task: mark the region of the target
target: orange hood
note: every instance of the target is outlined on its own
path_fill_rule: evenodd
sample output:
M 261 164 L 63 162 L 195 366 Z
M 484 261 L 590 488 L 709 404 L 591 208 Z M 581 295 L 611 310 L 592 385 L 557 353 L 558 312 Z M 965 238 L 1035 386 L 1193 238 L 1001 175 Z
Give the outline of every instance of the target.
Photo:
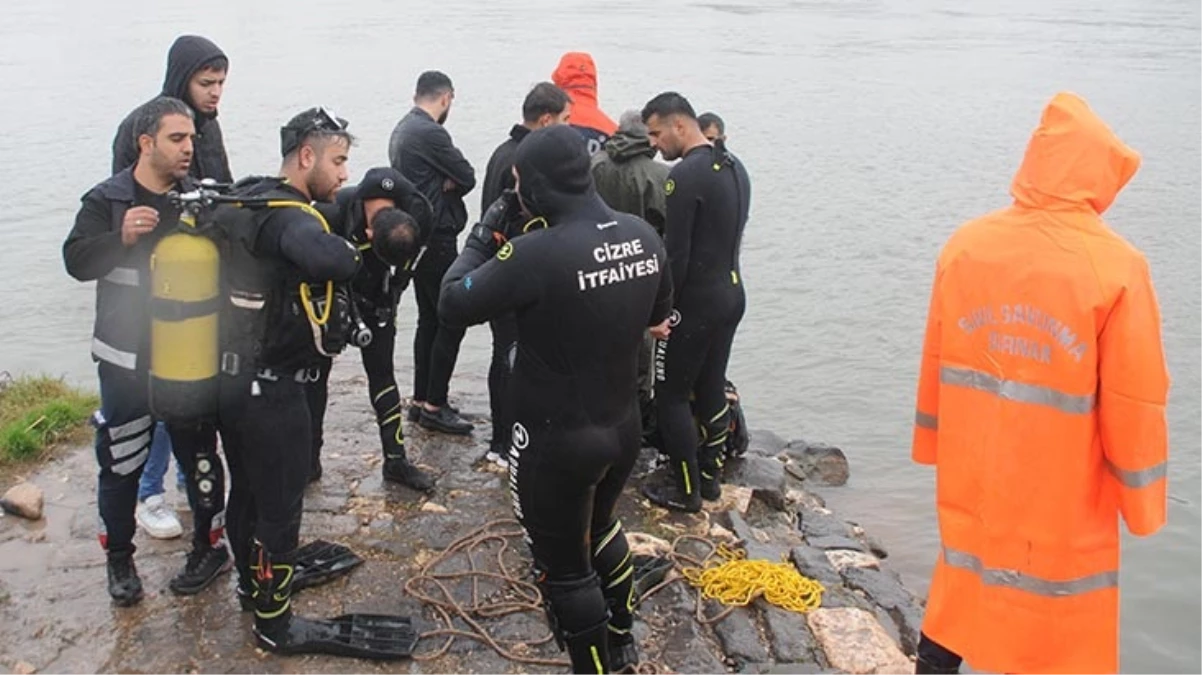
M 1069 210 L 1087 207 L 1100 215 L 1107 209 L 1140 167 L 1140 155 L 1120 140 L 1114 133 L 1089 107 L 1086 101 L 1075 94 L 1062 92 L 1057 94 L 1045 108 L 1040 123 L 1030 140 L 1022 163 L 1012 183 L 1011 193 L 1018 205 L 1030 208 L 1053 210 Z
M 618 125 L 599 109 L 597 89 L 597 70 L 592 56 L 586 52 L 569 52 L 564 54 L 552 75 L 552 82 L 567 92 L 573 103 L 571 124 L 593 128 L 608 134 L 614 133 Z

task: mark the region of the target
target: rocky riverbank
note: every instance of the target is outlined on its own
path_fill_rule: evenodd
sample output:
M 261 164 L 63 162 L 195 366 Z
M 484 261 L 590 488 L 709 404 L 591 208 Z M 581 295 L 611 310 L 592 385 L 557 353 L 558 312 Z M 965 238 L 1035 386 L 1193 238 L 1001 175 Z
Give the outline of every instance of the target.
M 526 580 L 530 560 L 513 524 L 504 470 L 484 460 L 487 436 L 487 396 L 469 393 L 454 401 L 478 426 L 472 438 L 456 439 L 406 426 L 411 455 L 439 477 L 437 490 L 428 496 L 382 482 L 374 419 L 367 402 L 365 381 L 354 359 L 340 359 L 332 375 L 323 478 L 307 491 L 301 542 L 317 538 L 345 543 L 367 560 L 347 576 L 297 594 L 294 605 L 304 615 L 330 615 L 353 611 L 410 615 L 425 634 L 413 660 L 384 663 L 322 657 L 278 657 L 254 648 L 250 616 L 239 611 L 230 574 L 196 597 L 180 598 L 167 591 L 167 581 L 182 563 L 189 536 L 158 542 L 139 532 L 137 561 L 147 592 L 142 604 L 130 609 L 113 608 L 106 593 L 103 557 L 96 542 L 94 460 L 88 446 L 64 454 L 26 478 L 45 493 L 43 517 L 35 522 L 7 514 L 0 518 L 0 668 L 20 672 L 567 672 L 565 656 L 554 647 Z M 684 551 L 690 535 L 745 548 L 748 558 L 788 562 L 824 587 L 820 607 L 803 614 L 778 608 L 762 599 L 724 614 L 725 607 L 700 595 L 675 569 L 640 602 L 636 627 L 646 672 L 913 672 L 913 654 L 923 609 L 884 562 L 888 553 L 861 528 L 826 509 L 818 491 L 847 482 L 847 464 L 838 448 L 783 440 L 769 432 L 755 430 L 747 457 L 728 465 L 723 500 L 692 516 L 651 507 L 637 492 L 638 481 L 652 466 L 655 452 L 646 450 L 618 509 L 638 553 L 666 555 L 675 542 Z

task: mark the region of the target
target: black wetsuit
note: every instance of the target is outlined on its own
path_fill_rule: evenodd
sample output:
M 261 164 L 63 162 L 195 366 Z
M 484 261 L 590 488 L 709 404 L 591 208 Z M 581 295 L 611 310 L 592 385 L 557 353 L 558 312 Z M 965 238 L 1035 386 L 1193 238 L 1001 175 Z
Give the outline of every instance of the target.
M 533 201 L 552 227 L 515 238 L 490 259 L 475 246 L 467 246 L 445 276 L 439 310 L 446 321 L 468 326 L 511 311 L 516 315 L 518 337 L 516 359 L 507 389 L 514 419 L 508 468 L 516 515 L 525 528 L 546 596 L 578 671 L 589 662 L 583 654 L 609 631 L 629 633 L 633 596 L 628 549 L 613 509 L 638 456 L 641 425 L 636 399 L 637 354 L 645 330 L 669 316 L 672 289 L 663 245 L 651 226 L 634 216 L 613 212 L 593 191 L 584 143 L 571 129 L 550 127 L 528 135 L 519 148 L 516 163 L 523 175 L 523 196 L 528 184 L 535 183 Z M 571 167 L 542 182 L 534 180 L 523 158 L 557 153 L 550 145 L 565 145 L 573 138 Z M 572 169 L 584 172 L 584 193 L 559 193 L 553 183 Z M 606 628 L 607 603 L 612 616 Z
M 305 388 L 320 363 L 310 325 L 298 293 L 300 282 L 348 281 L 358 268 L 360 255 L 344 238 L 325 232 L 316 218 L 297 207 L 265 208 L 254 217 L 255 228 L 233 243 L 236 253 L 230 257 L 230 302 L 223 307 L 223 372 L 220 389 L 219 425 L 231 475 L 227 529 L 239 572 L 240 592 L 247 593 L 251 587 L 252 542 L 258 541 L 273 564 L 290 564 L 298 544 L 303 492 L 309 478 L 310 420 Z M 275 195 L 306 203 L 309 199 L 285 184 L 276 188 Z M 290 585 L 273 595 L 286 598 Z M 259 289 L 254 293 L 241 292 L 241 288 Z
M 399 299 L 411 280 L 411 260 L 399 268 L 388 264 L 372 251 L 372 244 L 366 233 L 367 225 L 362 198 L 358 195 L 362 186 L 351 186 L 339 190 L 334 204 L 321 204 L 317 207 L 325 216 L 332 229 L 352 243 L 362 253 L 362 264 L 351 283 L 352 296 L 359 316 L 372 334 L 371 342 L 360 350 L 363 367 L 368 379 L 370 400 L 375 411 L 385 460 L 405 458 L 405 453 L 400 394 L 394 375 L 396 321 Z M 428 201 L 402 176 L 389 176 L 394 183 L 392 202 L 413 217 L 419 228 L 419 245 L 428 240 L 433 224 L 433 214 Z M 322 430 L 328 395 L 328 376 L 332 360 L 325 359 L 320 379 L 308 388 L 311 420 L 313 479 L 321 476 L 320 452 L 323 442 Z M 373 169 L 364 180 L 369 179 L 377 169 Z
M 696 473 L 699 459 L 701 478 L 716 477 L 729 423 L 729 407 L 724 393 L 725 373 L 734 336 L 745 309 L 745 295 L 739 262 L 741 239 L 749 211 L 750 182 L 742 163 L 731 154 L 707 144 L 691 149 L 668 175 L 665 238 L 675 289 L 671 336 L 656 345 L 656 400 L 659 428 L 675 471 L 681 471 L 683 462 L 685 490 L 696 491 L 700 483 Z M 698 438 L 698 424 L 703 428 L 704 438 Z

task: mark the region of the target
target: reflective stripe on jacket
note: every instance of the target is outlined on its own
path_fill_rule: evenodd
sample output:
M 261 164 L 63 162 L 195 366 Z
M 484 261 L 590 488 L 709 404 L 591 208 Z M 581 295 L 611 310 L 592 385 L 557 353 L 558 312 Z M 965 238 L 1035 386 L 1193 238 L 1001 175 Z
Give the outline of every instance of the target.
M 1138 169 L 1140 159 L 1074 94 L 1058 94 L 1046 108 L 1011 187 L 1014 205 L 965 224 L 949 239 L 938 260 L 923 349 L 912 452 L 914 461 L 937 466 L 937 505 L 942 544 L 930 590 L 923 631 L 977 668 L 997 672 L 1113 672 L 1117 670 L 1119 514 L 1133 534 L 1148 535 L 1165 524 L 1167 446 L 1165 408 L 1168 386 L 1158 305 L 1145 257 L 1104 223 L 1100 216 Z

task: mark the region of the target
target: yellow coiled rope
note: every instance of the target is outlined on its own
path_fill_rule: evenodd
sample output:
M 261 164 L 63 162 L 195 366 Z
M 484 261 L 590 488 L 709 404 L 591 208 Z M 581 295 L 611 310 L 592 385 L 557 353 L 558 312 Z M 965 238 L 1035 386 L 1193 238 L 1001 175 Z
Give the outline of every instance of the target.
M 743 549 L 733 549 L 721 543 L 704 567 L 682 567 L 681 573 L 690 584 L 701 590 L 703 596 L 731 606 L 746 606 L 762 595 L 767 602 L 790 611 L 805 613 L 820 606 L 824 587 L 817 581 L 803 576 L 789 563 L 764 560 L 747 560 Z

